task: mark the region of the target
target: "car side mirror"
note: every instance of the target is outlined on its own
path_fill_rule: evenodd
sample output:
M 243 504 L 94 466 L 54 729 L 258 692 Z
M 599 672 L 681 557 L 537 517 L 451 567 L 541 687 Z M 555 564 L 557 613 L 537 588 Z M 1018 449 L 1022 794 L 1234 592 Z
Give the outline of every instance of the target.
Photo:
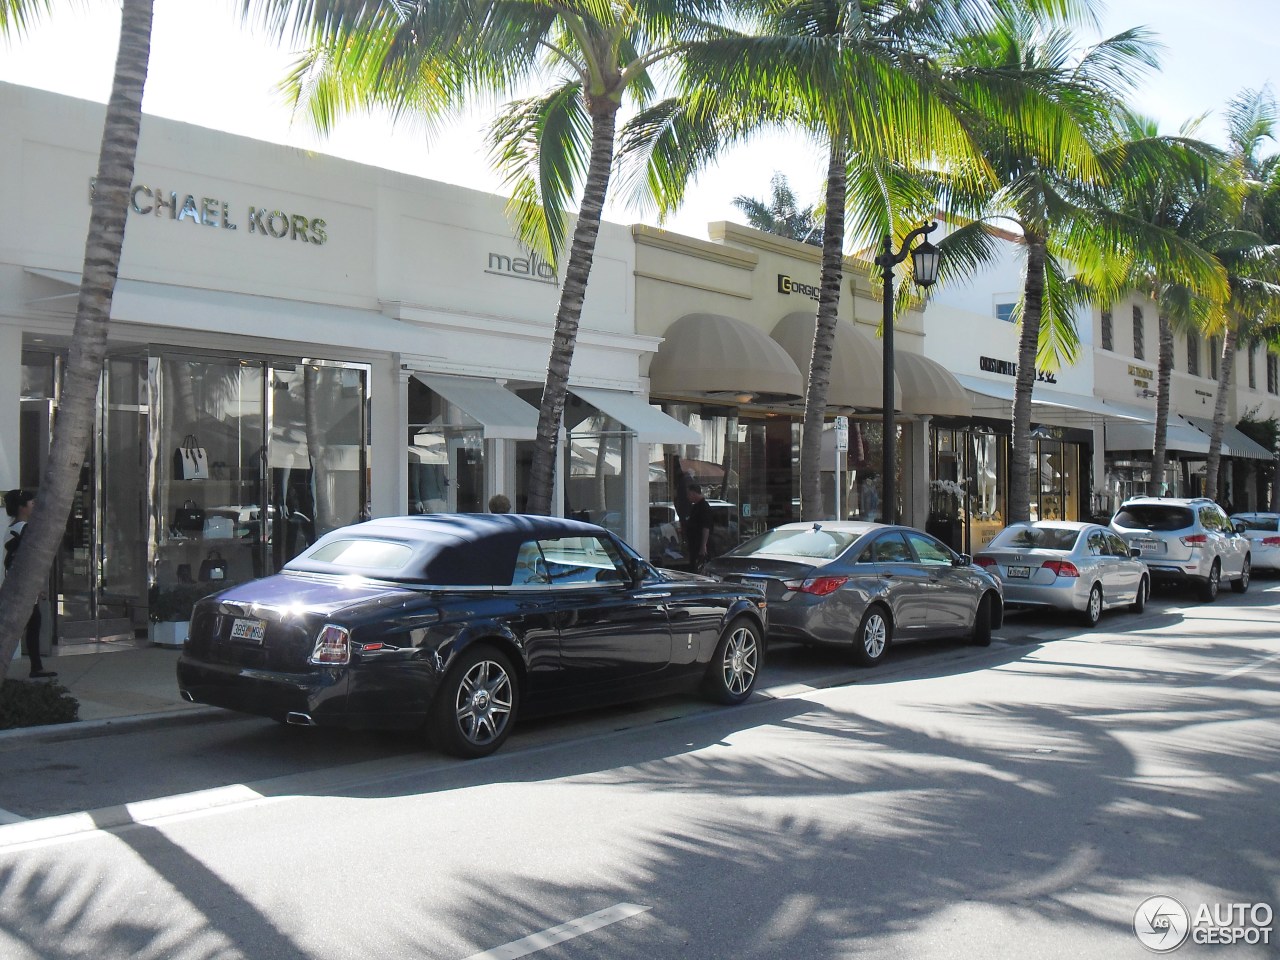
M 968 554 L 960 554 L 952 564 L 956 566 L 970 566 L 973 562 L 972 556 Z
M 638 558 L 627 558 L 626 564 L 626 568 L 632 587 L 637 587 L 643 582 L 647 575 L 650 568 L 646 562 Z
M 1130 548 L 1128 552 L 1129 557 L 1132 559 L 1140 557 L 1142 551 L 1138 548 Z
M 1247 529 L 1247 524 L 1242 521 L 1236 521 L 1233 525 L 1233 529 L 1236 534 L 1244 534 Z

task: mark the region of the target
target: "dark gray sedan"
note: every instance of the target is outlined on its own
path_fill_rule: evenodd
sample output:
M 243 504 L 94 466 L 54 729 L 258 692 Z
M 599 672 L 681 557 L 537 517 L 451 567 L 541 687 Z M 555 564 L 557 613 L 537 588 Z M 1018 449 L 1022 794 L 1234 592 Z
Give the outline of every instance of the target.
M 806 643 L 850 647 L 859 661 L 867 666 L 879 662 L 892 642 L 946 636 L 966 637 L 980 645 L 989 644 L 992 630 L 1003 623 L 1003 597 L 999 581 L 933 537 L 909 527 L 850 521 L 822 521 L 785 524 L 753 539 L 709 563 L 707 572 L 726 581 L 764 585 L 769 606 L 769 636 Z

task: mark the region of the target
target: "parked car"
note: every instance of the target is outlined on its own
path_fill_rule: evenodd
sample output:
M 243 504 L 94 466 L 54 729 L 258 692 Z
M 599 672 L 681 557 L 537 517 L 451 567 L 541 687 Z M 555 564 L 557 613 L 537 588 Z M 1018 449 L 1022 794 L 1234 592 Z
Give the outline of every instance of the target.
M 868 666 L 880 661 L 892 642 L 943 636 L 967 637 L 979 645 L 990 644 L 991 632 L 1003 622 L 1003 600 L 999 581 L 933 537 L 913 528 L 858 521 L 789 522 L 763 534 L 711 561 L 706 571 L 731 583 L 763 585 L 769 605 L 770 637 L 851 648 L 857 660 Z
M 1250 541 L 1234 528 L 1224 511 L 1212 500 L 1201 498 L 1140 497 L 1124 502 L 1109 524 L 1131 547 L 1138 549 L 1154 583 L 1169 582 L 1195 585 L 1200 601 L 1211 602 L 1216 599 L 1222 579 L 1229 580 L 1237 593 L 1248 590 L 1251 572 Z
M 1010 606 L 1047 607 L 1079 614 L 1086 626 L 1095 627 L 1105 609 L 1124 605 L 1137 614 L 1143 611 L 1150 591 L 1150 578 L 1145 563 L 1135 558 L 1138 552 L 1112 531 L 1095 523 L 1059 521 L 1018 522 L 1005 528 L 973 558 L 975 563 L 999 577 L 1003 585 L 1005 603 Z
M 294 724 L 370 728 L 422 728 L 444 751 L 467 758 L 487 755 L 503 744 L 518 717 L 625 701 L 699 686 L 716 702 L 739 704 L 753 692 L 764 655 L 766 604 L 759 588 L 654 568 L 617 537 L 597 525 L 566 519 L 502 514 L 457 514 L 380 519 L 330 532 L 272 576 L 232 588 L 196 603 L 177 675 L 183 698 Z
M 1253 568 L 1280 571 L 1280 513 L 1256 512 L 1235 514 L 1230 519 L 1237 529 L 1243 524 L 1242 535 L 1250 541 L 1251 560 Z

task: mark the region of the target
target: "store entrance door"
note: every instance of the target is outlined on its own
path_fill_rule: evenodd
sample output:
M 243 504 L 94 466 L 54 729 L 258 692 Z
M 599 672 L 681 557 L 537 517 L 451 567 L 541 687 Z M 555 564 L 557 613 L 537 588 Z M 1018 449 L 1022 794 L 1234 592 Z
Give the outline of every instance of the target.
M 104 369 L 94 435 L 82 467 L 64 535 L 55 559 L 52 580 L 53 636 L 59 644 L 67 646 L 105 641 L 133 641 L 140 630 L 145 631 L 146 588 L 145 557 L 139 546 L 146 542 L 147 444 L 146 364 L 137 357 L 109 358 Z M 23 455 L 48 450 L 51 426 L 57 407 L 56 391 L 52 396 L 22 400 Z

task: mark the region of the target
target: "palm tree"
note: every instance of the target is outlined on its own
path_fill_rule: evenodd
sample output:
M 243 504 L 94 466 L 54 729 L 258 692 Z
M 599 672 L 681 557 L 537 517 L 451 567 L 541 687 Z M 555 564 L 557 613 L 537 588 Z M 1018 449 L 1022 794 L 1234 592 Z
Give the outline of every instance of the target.
M 1115 213 L 1107 195 L 1115 179 L 1154 164 L 1159 144 L 1114 140 L 1122 96 L 1143 71 L 1156 63 L 1145 31 L 1128 30 L 1077 53 L 1074 38 L 1061 30 L 1045 34 L 1024 19 L 1009 19 L 977 46 L 957 51 L 972 64 L 987 70 L 1012 70 L 1032 78 L 1042 96 L 1061 106 L 1062 131 L 1093 145 L 1093 156 L 1086 159 L 1032 153 L 1019 133 L 991 125 L 984 133 L 984 152 L 999 181 L 996 191 L 971 197 L 953 190 L 952 209 L 970 220 L 942 241 L 944 273 L 966 273 L 992 260 L 998 248 L 991 233 L 994 222 L 1012 223 L 1021 235 L 1025 257 L 1015 393 L 1007 520 L 1013 522 L 1030 518 L 1031 401 L 1037 371 L 1073 361 L 1079 346 L 1074 314 L 1098 290 L 1106 297 L 1123 286 L 1138 249 L 1151 259 L 1162 258 L 1198 286 L 1213 288 L 1216 268 L 1208 256 L 1165 230 Z
M 1202 250 L 1221 227 L 1217 198 L 1220 192 L 1213 180 L 1223 154 L 1195 137 L 1200 120 L 1186 122 L 1176 137 L 1161 137 L 1154 121 L 1131 114 L 1122 115 L 1118 132 L 1127 158 L 1142 157 L 1118 172 L 1114 182 L 1113 208 L 1116 216 L 1129 218 L 1142 229 L 1153 228 L 1169 232 L 1181 240 Z M 1157 305 L 1158 341 L 1156 409 L 1149 494 L 1162 493 L 1166 458 L 1174 330 L 1194 330 L 1205 324 L 1212 310 L 1212 299 L 1223 290 L 1220 282 L 1208 290 L 1197 290 L 1169 259 L 1136 248 L 1125 286 L 1152 299 Z
M 555 454 L 582 309 L 615 157 L 618 113 L 627 99 L 643 103 L 654 91 L 652 71 L 715 30 L 728 5 L 722 0 L 617 0 L 587 3 L 580 0 L 447 0 L 437 3 L 384 0 L 380 3 L 306 4 L 314 16 L 311 51 L 299 63 L 288 83 L 296 102 L 305 104 L 317 126 L 325 130 L 341 112 L 384 105 L 400 117 L 436 119 L 461 105 L 481 100 L 502 99 L 533 84 L 545 84 L 546 92 L 507 103 L 490 129 L 490 148 L 511 192 L 509 207 L 520 241 L 553 264 L 566 263 L 541 403 L 530 477 L 528 511 L 550 513 L 554 481 Z M 281 27 L 289 4 L 261 0 L 269 24 Z M 569 205 L 576 193 L 580 201 L 566 262 L 563 256 L 568 237 Z
M 783 173 L 775 171 L 771 181 L 771 197 L 768 202 L 743 195 L 734 198 L 733 204 L 747 216 L 748 224 L 756 229 L 800 242 L 821 247 L 823 235 L 821 213 L 812 205 L 801 208 L 795 195 Z
M 1081 145 L 1060 134 L 1051 102 L 1023 97 L 1014 76 L 944 74 L 938 60 L 961 39 L 995 22 L 1006 2 L 960 1 L 761 0 L 752 7 L 751 31 L 707 43 L 683 59 L 683 101 L 659 106 L 630 127 L 648 138 L 663 210 L 677 206 L 693 171 L 710 163 L 725 146 L 771 125 L 799 127 L 826 147 L 827 166 L 821 283 L 806 393 L 801 456 L 801 512 L 805 520 L 821 517 L 821 446 L 847 235 L 867 243 L 895 233 L 899 239 L 936 209 L 937 199 L 912 173 L 945 165 L 955 179 L 973 188 L 989 174 L 964 122 L 973 108 L 1021 116 L 1028 140 L 1078 157 Z M 1087 2 L 1022 0 L 1029 14 L 1078 16 L 1088 9 Z M 852 227 L 846 232 L 846 215 L 852 212 Z M 897 504 L 884 504 L 891 517 Z
M 118 53 L 99 156 L 75 322 L 48 456 L 42 468 L 37 507 L 23 535 L 22 547 L 0 590 L 0 681 L 5 677 L 23 628 L 49 573 L 69 515 L 75 489 L 93 432 L 98 389 L 105 354 L 110 313 L 121 254 L 141 120 L 141 104 L 148 68 L 153 8 L 153 0 L 124 0 Z M 0 5 L 0 31 L 7 36 L 22 33 L 28 24 L 47 10 L 48 3 L 9 1 Z

